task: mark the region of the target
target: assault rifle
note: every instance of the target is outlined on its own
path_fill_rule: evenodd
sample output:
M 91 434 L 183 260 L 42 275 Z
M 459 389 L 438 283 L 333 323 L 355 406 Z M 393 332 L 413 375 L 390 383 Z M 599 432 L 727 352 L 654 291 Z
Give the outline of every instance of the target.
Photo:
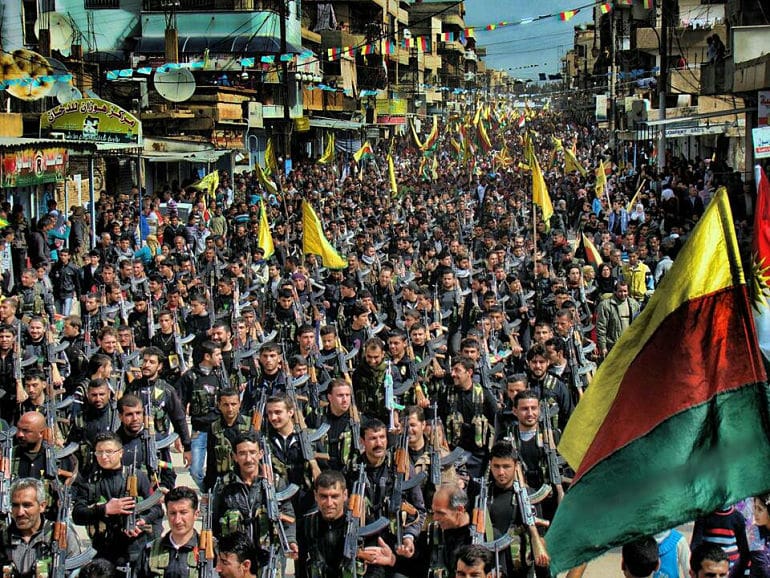
M 358 548 L 360 539 L 378 534 L 389 526 L 389 520 L 383 517 L 365 526 L 366 510 L 366 493 L 367 477 L 365 464 L 361 463 L 358 465 L 359 479 L 354 483 L 346 512 L 346 530 L 343 551 L 343 556 L 349 566 L 351 576 L 357 576 L 357 560 Z
M 71 513 L 71 492 L 69 486 L 65 485 L 59 490 L 59 505 L 57 518 L 53 528 L 51 548 L 52 550 L 52 563 L 51 574 L 52 578 L 65 578 L 66 574 L 67 545 L 68 537 L 68 524 Z
M 16 337 L 16 342 L 14 348 L 14 378 L 16 386 L 16 402 L 20 404 L 24 403 L 29 397 L 23 385 L 23 372 L 24 362 L 22 354 L 23 351 L 21 337 L 21 325 L 19 325 Z M 27 364 L 30 365 L 36 362 L 35 357 L 30 357 Z
M 275 491 L 275 480 L 272 463 L 272 455 L 269 443 L 264 437 L 260 443 L 263 454 L 262 458 L 264 470 L 264 476 L 262 480 L 265 493 L 267 516 L 278 535 L 280 545 L 283 555 L 291 554 L 291 550 L 287 535 L 285 530 L 284 523 L 294 524 L 295 520 L 288 516 L 280 512 L 280 503 L 290 499 L 295 494 L 299 491 L 299 487 L 295 484 L 289 484 L 284 490 L 279 493 Z
M 216 577 L 214 565 L 214 543 L 212 530 L 213 502 L 213 496 L 211 491 L 203 495 L 200 503 L 201 517 L 202 522 L 199 537 L 199 550 L 198 573 L 198 578 L 212 578 Z
M 550 562 L 550 558 L 547 552 L 544 541 L 539 534 L 536 526 L 535 511 L 530 499 L 529 493 L 525 482 L 525 478 L 520 463 L 517 463 L 514 473 L 513 488 L 517 500 L 523 523 L 529 533 L 534 561 L 537 566 L 546 567 Z
M 260 578 L 278 578 L 279 564 L 281 557 L 280 547 L 274 544 L 269 547 L 269 559 L 267 564 L 262 569 L 260 576 Z
M 435 401 L 432 405 L 433 415 L 430 422 L 431 426 L 431 430 L 428 447 L 430 463 L 430 482 L 436 489 L 441 485 L 442 473 L 443 468 L 460 460 L 464 454 L 464 450 L 458 446 L 442 458 L 439 451 L 442 449 L 449 449 L 446 445 L 445 439 L 442 433 L 443 429 L 440 418 L 438 416 L 438 409 Z
M 472 544 L 483 544 L 485 540 L 486 521 L 488 494 L 488 486 L 485 478 L 479 478 L 475 480 L 479 483 L 480 488 L 479 493 L 475 499 L 470 530 Z
M 11 503 L 10 488 L 12 480 L 12 466 L 14 451 L 14 437 L 16 432 L 16 428 L 11 428 L 10 430 L 0 433 L 0 446 L 1 450 L 0 463 L 0 514 L 8 521 L 10 521 L 11 507 Z
M 317 429 L 311 433 L 308 429 L 302 410 L 300 406 L 296 390 L 296 384 L 299 382 L 289 376 L 287 380 L 286 391 L 294 406 L 294 430 L 300 442 L 300 446 L 304 461 L 309 462 L 313 481 L 317 478 L 321 471 L 317 461 L 318 456 L 315 451 L 313 444 L 324 437 L 331 427 L 328 423 L 324 423 Z
M 397 402 L 395 397 L 393 377 L 391 373 L 391 361 L 388 359 L 384 378 L 385 400 L 385 407 L 389 413 L 389 431 L 395 431 L 396 427 L 396 412 L 404 409 L 405 407 Z
M 263 388 L 260 393 L 260 396 L 257 400 L 252 415 L 251 424 L 254 431 L 259 432 L 261 431 L 267 400 L 267 391 Z
M 51 548 L 52 564 L 49 576 L 53 578 L 64 578 L 73 571 L 78 569 L 95 557 L 97 553 L 94 549 L 90 547 L 76 556 L 68 557 L 68 529 L 70 525 L 71 509 L 71 494 L 69 486 L 63 486 L 59 496 L 59 505 L 57 519 L 53 527 Z
M 414 506 L 403 499 L 403 493 L 422 484 L 428 478 L 424 471 L 410 478 L 410 462 L 408 446 L 408 427 L 404 427 L 394 456 L 395 468 L 395 477 L 392 492 L 389 498 L 389 515 L 396 518 L 397 545 L 401 545 L 403 541 L 403 532 L 407 516 L 418 516 L 418 511 Z
M 543 447 L 546 457 L 549 480 L 550 484 L 556 489 L 557 497 L 557 502 L 560 504 L 564 496 L 564 492 L 561 473 L 559 465 L 559 458 L 553 433 L 553 424 L 548 400 L 541 401 L 541 414 L 543 421 Z

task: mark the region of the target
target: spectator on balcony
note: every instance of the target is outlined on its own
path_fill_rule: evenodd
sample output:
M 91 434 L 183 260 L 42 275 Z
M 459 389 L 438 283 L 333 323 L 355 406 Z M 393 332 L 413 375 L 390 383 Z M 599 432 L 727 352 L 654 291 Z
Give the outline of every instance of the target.
M 726 48 L 719 35 L 715 33 L 711 36 L 707 38 L 708 47 L 707 48 L 707 55 L 709 63 L 715 63 L 724 59 Z

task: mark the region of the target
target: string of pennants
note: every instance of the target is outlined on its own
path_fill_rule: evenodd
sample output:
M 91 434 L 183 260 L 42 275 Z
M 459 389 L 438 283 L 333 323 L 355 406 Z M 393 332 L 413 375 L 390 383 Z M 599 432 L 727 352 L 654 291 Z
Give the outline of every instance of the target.
M 107 80 L 117 80 L 121 78 L 131 78 L 134 74 L 145 75 L 150 75 L 156 71 L 161 73 L 177 69 L 202 70 L 206 69 L 207 63 L 207 59 L 180 63 L 166 63 L 156 67 L 143 67 L 111 70 L 106 73 Z M 285 62 L 291 62 L 296 56 L 296 54 L 283 54 L 279 55 L 265 55 L 258 57 L 245 57 L 237 59 L 237 64 L 246 69 L 254 68 L 263 65 L 268 67 L 274 65 L 276 61 Z M 311 51 L 302 52 L 300 56 L 307 58 L 311 58 L 315 56 Z M 211 71 L 212 72 L 222 72 L 221 70 Z
M 653 9 L 654 0 L 614 0 L 610 2 L 593 2 L 569 10 L 511 21 L 501 21 L 483 26 L 468 27 L 458 32 L 443 32 L 438 35 L 439 42 L 452 42 L 457 41 L 464 45 L 480 31 L 492 31 L 506 27 L 527 24 L 547 19 L 555 18 L 567 22 L 584 9 L 598 7 L 602 14 L 609 14 L 615 6 L 631 6 L 636 3 L 647 9 Z M 366 56 L 376 54 L 392 55 L 397 53 L 398 48 L 410 49 L 414 48 L 424 53 L 431 50 L 431 38 L 424 36 L 403 38 L 398 42 L 387 39 L 361 45 L 327 49 L 327 61 L 339 60 L 344 56 L 353 57 L 357 54 Z M 206 68 L 207 58 L 197 61 L 182 63 L 167 63 L 157 67 L 143 67 L 111 70 L 106 72 L 107 80 L 117 80 L 121 78 L 130 78 L 135 74 L 148 75 L 155 71 L 163 72 L 177 68 L 187 68 L 193 70 L 202 70 Z M 237 60 L 238 64 L 246 69 L 262 65 L 274 65 L 276 61 L 289 62 L 295 58 L 296 54 L 283 54 L 279 55 L 266 55 L 255 57 L 244 57 Z M 314 53 L 307 51 L 300 56 L 313 57 Z M 338 90 L 331 87 L 327 87 L 331 90 Z
M 465 46 L 468 38 L 475 38 L 476 33 L 480 31 L 492 31 L 506 27 L 527 24 L 542 20 L 555 18 L 565 22 L 570 20 L 584 9 L 598 7 L 602 14 L 609 14 L 613 8 L 613 2 L 594 2 L 573 9 L 560 12 L 525 18 L 515 21 L 501 21 L 483 26 L 468 27 L 456 33 L 452 32 L 444 32 L 438 35 L 439 41 L 446 42 L 458 41 Z M 391 40 L 383 40 L 358 46 L 348 46 L 327 49 L 327 60 L 331 61 L 336 60 L 344 56 L 353 57 L 357 54 L 366 55 L 375 54 L 379 45 L 379 53 L 386 55 L 395 54 L 398 47 L 406 49 L 416 48 L 420 52 L 430 51 L 431 37 L 420 36 L 420 37 L 403 38 L 398 42 Z M 652 9 L 654 0 L 614 0 L 614 6 L 631 6 L 635 3 L 639 4 L 646 9 Z
M 36 87 L 55 82 L 59 82 L 66 83 L 71 82 L 73 78 L 73 74 L 55 74 L 51 75 L 35 76 L 36 77 L 28 76 L 20 78 L 5 79 L 0 82 L 0 90 L 4 90 L 9 87 L 14 86 Z

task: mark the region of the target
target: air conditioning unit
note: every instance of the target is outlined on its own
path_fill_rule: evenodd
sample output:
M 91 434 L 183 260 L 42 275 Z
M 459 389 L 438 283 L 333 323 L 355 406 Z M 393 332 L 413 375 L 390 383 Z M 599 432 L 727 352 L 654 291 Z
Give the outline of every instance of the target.
M 475 80 L 476 74 L 472 72 L 466 72 L 464 75 L 464 80 L 467 82 Z

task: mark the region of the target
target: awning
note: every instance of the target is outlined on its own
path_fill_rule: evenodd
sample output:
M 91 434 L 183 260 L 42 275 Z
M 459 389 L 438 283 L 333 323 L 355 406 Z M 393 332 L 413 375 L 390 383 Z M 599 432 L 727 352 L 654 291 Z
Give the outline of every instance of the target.
M 93 152 L 96 148 L 95 143 L 87 141 L 68 141 L 61 139 L 35 138 L 18 137 L 0 137 L 0 148 L 10 148 L 15 149 L 35 147 L 36 148 L 65 148 L 75 151 L 89 151 Z
M 253 36 L 249 35 L 227 36 L 215 36 L 180 36 L 178 40 L 180 53 L 201 54 L 207 48 L 212 55 L 219 54 L 235 54 L 246 56 L 253 54 L 280 54 L 280 39 L 272 36 Z M 149 54 L 160 54 L 165 53 L 165 38 L 161 36 L 144 36 L 139 39 L 135 52 Z M 287 41 L 287 53 L 299 54 L 303 52 L 303 48 Z
M 358 130 L 362 128 L 363 124 L 364 123 L 350 120 L 326 118 L 320 118 L 314 117 L 309 120 L 310 127 L 319 128 L 324 128 L 340 130 Z
M 150 162 L 180 162 L 203 163 L 216 163 L 223 155 L 232 153 L 230 150 L 212 150 L 208 151 L 200 151 L 187 153 L 181 152 L 166 152 L 146 151 L 141 155 Z

